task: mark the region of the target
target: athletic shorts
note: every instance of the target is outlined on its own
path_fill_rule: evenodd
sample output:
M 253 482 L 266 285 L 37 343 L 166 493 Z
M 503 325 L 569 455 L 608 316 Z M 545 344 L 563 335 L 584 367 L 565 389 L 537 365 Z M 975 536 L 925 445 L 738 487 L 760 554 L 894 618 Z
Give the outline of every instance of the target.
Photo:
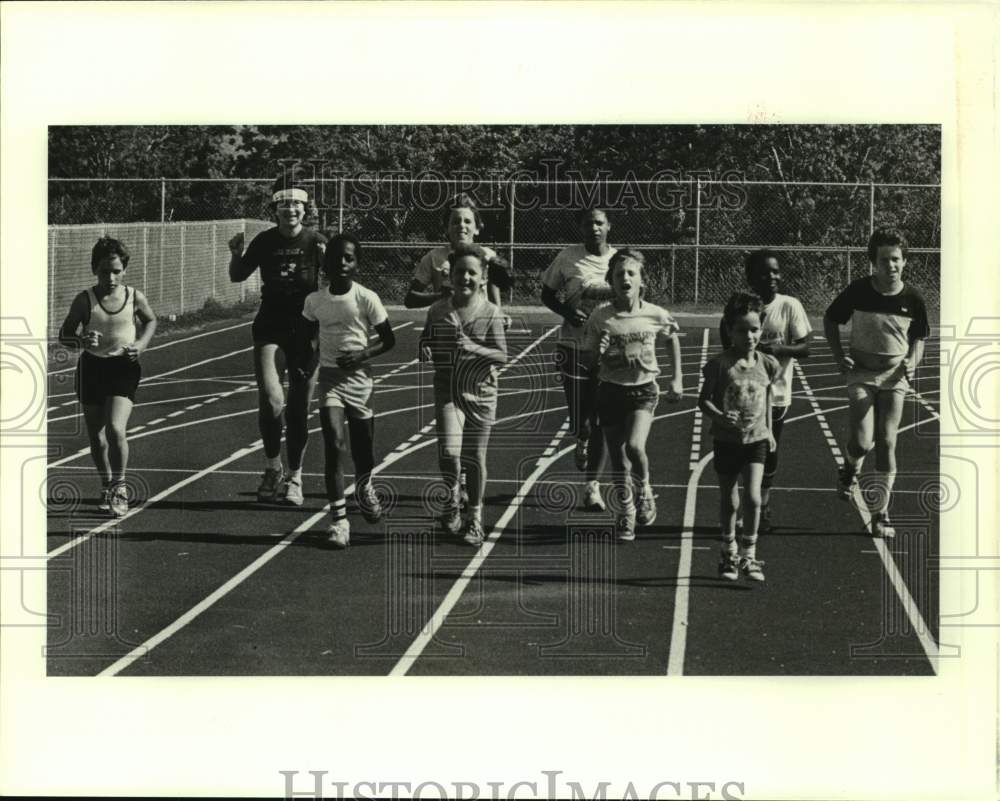
M 716 473 L 723 475 L 740 474 L 748 464 L 764 464 L 769 451 L 768 441 L 765 439 L 750 443 L 736 443 L 719 440 L 714 440 L 713 451 L 713 460 Z
M 591 380 L 592 375 L 583 359 L 582 352 L 577 344 L 566 340 L 556 343 L 554 351 L 554 358 L 555 364 L 565 380 L 587 381 Z
M 358 419 L 367 419 L 374 416 L 369 404 L 373 388 L 373 382 L 369 369 L 365 367 L 349 371 L 336 367 L 320 366 L 318 375 L 319 403 L 320 407 L 339 407 L 344 409 L 346 416 Z
M 659 387 L 655 380 L 639 385 L 623 385 L 601 381 L 598 387 L 597 404 L 598 421 L 601 427 L 611 427 L 624 425 L 629 415 L 641 410 L 652 413 L 657 407 L 659 396 Z
M 846 380 L 849 398 L 853 400 L 866 397 L 875 391 L 893 391 L 905 394 L 909 387 L 905 367 L 901 364 L 882 370 L 869 369 L 856 366 L 846 373 Z
M 491 426 L 496 422 L 497 404 L 497 388 L 491 384 L 483 384 L 476 390 L 459 390 L 448 382 L 434 381 L 434 401 L 436 409 L 450 403 L 465 416 L 466 420 L 482 426 Z
M 300 312 L 288 311 L 278 311 L 261 306 L 252 324 L 252 336 L 254 344 L 276 344 L 287 354 L 291 351 L 294 345 L 299 326 L 308 324 Z
M 75 391 L 80 402 L 85 405 L 101 405 L 107 397 L 119 396 L 134 400 L 141 374 L 141 368 L 138 361 L 133 362 L 125 355 L 109 357 L 98 357 L 84 351 L 78 361 L 75 378 Z

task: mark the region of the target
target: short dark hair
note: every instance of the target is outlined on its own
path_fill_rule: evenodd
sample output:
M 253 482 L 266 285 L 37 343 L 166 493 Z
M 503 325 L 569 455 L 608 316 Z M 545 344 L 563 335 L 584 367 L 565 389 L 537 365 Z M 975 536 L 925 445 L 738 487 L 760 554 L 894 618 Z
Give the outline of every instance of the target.
M 895 247 L 899 247 L 905 260 L 907 258 L 908 248 L 906 240 L 902 233 L 895 229 L 887 229 L 878 229 L 873 232 L 869 240 L 867 249 L 869 261 L 874 263 L 877 257 L 879 248 L 884 246 Z
M 484 224 L 476 203 L 473 197 L 464 191 L 455 195 L 451 200 L 448 205 L 445 217 L 445 226 L 449 225 L 452 210 L 462 208 L 466 208 L 472 211 L 477 229 L 481 231 L 484 229 Z
M 130 258 L 130 254 L 124 243 L 117 239 L 109 237 L 102 237 L 96 243 L 92 250 L 91 261 L 92 272 L 96 272 L 97 266 L 100 261 L 106 258 L 117 256 L 122 264 L 123 268 L 127 268 Z
M 598 205 L 584 206 L 577 212 L 576 221 L 578 226 L 583 224 L 588 215 L 594 212 L 599 212 L 603 214 L 608 222 L 610 223 L 610 216 L 606 208 Z
M 354 247 L 356 257 L 360 260 L 362 248 L 360 241 L 352 234 L 348 232 L 340 232 L 329 238 L 326 248 L 327 253 L 334 251 L 337 247 L 346 242 L 352 244 Z
M 450 251 L 448 255 L 449 269 L 449 273 L 453 272 L 456 264 L 459 259 L 465 257 L 472 257 L 477 259 L 482 266 L 485 275 L 491 258 L 483 247 L 475 243 L 469 244 L 462 243 Z
M 747 253 L 745 257 L 745 273 L 748 280 L 756 270 L 766 265 L 768 259 L 773 259 L 781 264 L 777 253 L 768 249 L 764 248 Z
M 736 292 L 731 295 L 725 306 L 723 314 L 723 321 L 726 326 L 730 326 L 736 318 L 744 316 L 750 312 L 760 314 L 763 305 L 761 300 L 757 295 L 744 292 Z

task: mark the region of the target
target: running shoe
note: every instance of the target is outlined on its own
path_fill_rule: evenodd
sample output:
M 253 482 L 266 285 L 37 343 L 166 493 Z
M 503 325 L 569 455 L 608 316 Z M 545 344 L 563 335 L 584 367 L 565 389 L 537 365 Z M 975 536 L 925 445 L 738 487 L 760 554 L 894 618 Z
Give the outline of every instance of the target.
M 476 518 L 469 518 L 462 528 L 463 539 L 467 544 L 479 547 L 483 543 L 485 536 L 481 521 Z
M 871 525 L 871 533 L 873 537 L 886 539 L 895 537 L 896 533 L 895 529 L 890 522 L 888 516 L 880 513 L 878 513 L 872 516 Z
M 282 477 L 282 471 L 279 469 L 266 468 L 264 472 L 260 483 L 257 489 L 257 498 L 259 502 L 275 502 L 278 490 Z
M 574 453 L 574 457 L 576 468 L 580 471 L 586 471 L 589 452 L 589 439 L 580 437 L 577 441 Z
M 118 484 L 110 489 L 109 494 L 109 505 L 111 514 L 116 517 L 122 517 L 127 514 L 129 509 L 128 494 L 125 484 Z
M 278 499 L 285 503 L 296 506 L 302 506 L 304 502 L 302 484 L 301 480 L 286 476 L 281 483 L 278 492 Z
M 838 496 L 841 500 L 850 500 L 854 490 L 858 484 L 856 472 L 846 464 L 838 470 L 837 492 Z
M 111 507 L 110 504 L 110 487 L 103 487 L 100 496 L 98 503 L 98 510 L 104 512 L 110 512 Z
M 725 550 L 720 551 L 720 560 L 718 566 L 718 571 L 720 578 L 729 581 L 736 581 L 739 577 L 739 559 L 735 554 L 731 554 Z
M 583 507 L 585 511 L 596 512 L 602 512 L 607 510 L 601 494 L 599 482 L 595 480 L 587 482 L 584 495 Z
M 375 523 L 379 521 L 383 514 L 383 509 L 380 501 L 371 483 L 367 481 L 361 488 L 356 491 L 356 501 L 365 520 L 370 523 Z
M 763 582 L 765 578 L 762 568 L 764 562 L 750 557 L 745 556 L 739 559 L 739 572 L 743 574 L 748 579 L 759 582 Z
M 651 485 L 645 485 L 636 495 L 636 521 L 638 525 L 644 527 L 652 525 L 657 516 L 657 509 L 655 499 Z
M 347 517 L 332 521 L 327 530 L 329 544 L 337 548 L 343 549 L 348 547 L 350 543 L 350 526 Z
M 624 542 L 630 542 L 636 539 L 635 530 L 636 516 L 634 511 L 621 514 L 616 520 L 615 527 L 617 539 Z
M 444 530 L 449 534 L 458 534 L 462 527 L 462 523 L 460 509 L 456 506 L 452 506 L 445 510 L 443 514 L 439 516 L 438 521 Z

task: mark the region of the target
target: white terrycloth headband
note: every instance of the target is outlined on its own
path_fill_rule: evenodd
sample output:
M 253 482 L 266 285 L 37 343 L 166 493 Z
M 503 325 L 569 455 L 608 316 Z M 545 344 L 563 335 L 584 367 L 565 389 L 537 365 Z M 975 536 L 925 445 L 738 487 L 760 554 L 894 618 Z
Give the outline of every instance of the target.
M 297 188 L 292 188 L 288 189 L 284 189 L 274 192 L 272 199 L 273 202 L 290 201 L 299 201 L 305 204 L 308 200 L 308 193 L 304 190 Z

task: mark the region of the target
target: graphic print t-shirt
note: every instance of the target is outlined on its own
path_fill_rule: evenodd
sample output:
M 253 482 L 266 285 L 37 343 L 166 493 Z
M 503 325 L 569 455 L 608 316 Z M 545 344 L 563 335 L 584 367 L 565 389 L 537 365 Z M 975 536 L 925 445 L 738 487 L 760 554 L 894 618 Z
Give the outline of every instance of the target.
M 606 278 L 610 259 L 617 252 L 615 248 L 610 248 L 604 256 L 591 255 L 581 243 L 566 248 L 559 253 L 542 275 L 542 284 L 556 292 L 565 303 L 589 313 L 603 301 L 583 299 L 583 289 L 596 285 L 607 287 Z M 584 338 L 583 327 L 575 327 L 564 321 L 560 331 L 560 338 L 581 344 Z
M 716 440 L 746 444 L 760 441 L 768 437 L 766 414 L 767 389 L 779 376 L 781 368 L 776 358 L 756 351 L 753 364 L 740 364 L 738 357 L 727 351 L 710 359 L 703 367 L 702 373 L 713 404 L 724 413 L 735 411 L 739 414 L 740 433 L 717 426 L 713 421 L 712 434 Z
M 252 241 L 243 257 L 244 265 L 260 269 L 262 305 L 261 312 L 297 316 L 301 311 L 306 296 L 318 288 L 318 280 L 326 238 L 313 230 L 304 228 L 293 238 L 285 238 L 276 227 L 258 234 Z
M 429 346 L 435 371 L 434 382 L 436 386 L 447 387 L 467 400 L 484 402 L 496 398 L 498 382 L 498 369 L 494 363 L 458 349 L 456 343 L 459 333 L 463 333 L 476 343 L 491 349 L 507 351 L 500 308 L 482 298 L 474 308 L 468 310 L 468 319 L 463 319 L 459 311 L 455 309 L 451 298 L 445 298 L 437 301 L 429 307 L 421 340 Z
M 632 311 L 617 311 L 611 303 L 598 307 L 591 315 L 584 327 L 585 332 L 584 345 L 586 349 L 600 352 L 599 377 L 601 381 L 630 386 L 645 384 L 656 379 L 660 372 L 656 355 L 656 339 L 658 334 L 670 336 L 678 331 L 679 327 L 671 315 L 664 309 L 652 303 L 641 302 L 639 309 Z
M 841 325 L 851 321 L 850 354 L 862 368 L 878 370 L 889 368 L 899 363 L 906 354 L 912 341 L 928 337 L 930 331 L 925 302 L 919 292 L 909 285 L 904 285 L 901 291 L 893 295 L 884 295 L 876 290 L 871 275 L 852 281 L 831 303 L 826 312 L 827 318 Z

